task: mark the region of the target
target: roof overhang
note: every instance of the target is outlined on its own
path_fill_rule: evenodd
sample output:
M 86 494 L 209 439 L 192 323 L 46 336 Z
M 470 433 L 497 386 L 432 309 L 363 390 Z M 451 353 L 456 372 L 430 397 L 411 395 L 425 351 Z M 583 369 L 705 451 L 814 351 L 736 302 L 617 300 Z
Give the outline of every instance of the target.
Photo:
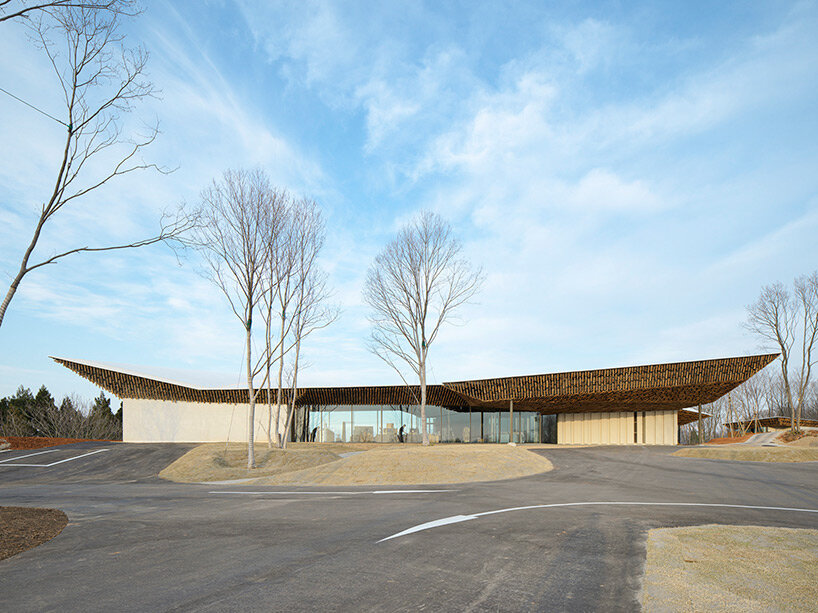
M 515 410 L 548 413 L 647 410 L 675 410 L 712 402 L 741 384 L 775 359 L 779 354 L 758 355 L 605 369 L 463 381 L 427 386 L 427 403 L 462 410 L 506 410 L 513 401 Z M 184 383 L 176 378 L 151 376 L 141 369 L 66 358 L 52 357 L 59 363 L 118 397 L 213 403 L 243 403 L 247 401 L 247 387 L 209 388 Z M 417 405 L 420 395 L 418 386 L 360 386 L 356 387 L 311 387 L 298 389 L 297 403 L 304 405 Z M 266 402 L 266 394 L 263 389 L 259 401 Z

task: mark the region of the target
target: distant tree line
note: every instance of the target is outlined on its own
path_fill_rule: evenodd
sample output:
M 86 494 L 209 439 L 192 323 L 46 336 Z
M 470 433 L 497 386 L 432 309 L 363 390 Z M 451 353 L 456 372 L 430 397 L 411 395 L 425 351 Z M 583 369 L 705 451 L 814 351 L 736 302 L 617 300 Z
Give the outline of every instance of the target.
M 770 417 L 791 417 L 791 432 L 801 431 L 801 419 L 818 419 L 818 382 L 813 379 L 813 367 L 818 366 L 818 270 L 796 277 L 790 285 L 778 282 L 763 286 L 756 301 L 747 306 L 747 319 L 743 326 L 761 341 L 764 348 L 778 351 L 777 369 L 771 366 L 761 371 L 726 396 L 701 408 L 712 417 L 683 427 L 680 442 L 689 443 L 705 442 L 713 438 L 732 435 L 743 435 L 751 426 L 731 428 L 724 424 Z
M 90 407 L 88 403 L 76 396 L 66 396 L 58 406 L 52 395 L 43 384 L 35 395 L 21 385 L 13 396 L 0 398 L 0 436 L 31 436 L 115 440 L 122 440 L 122 407 L 114 413 L 111 407 L 111 399 L 101 392 Z
M 727 395 L 710 404 L 702 405 L 702 412 L 711 416 L 702 421 L 702 440 L 707 441 L 714 438 L 730 436 L 731 432 L 726 423 L 759 419 L 766 417 L 793 417 L 794 411 L 789 402 L 782 374 L 771 366 L 761 371 Z M 802 419 L 818 420 L 818 381 L 813 381 L 805 393 L 801 415 Z M 683 427 L 680 442 L 687 444 L 695 444 L 698 440 L 698 423 L 694 422 Z M 751 424 L 746 424 L 744 429 L 734 428 L 731 435 L 740 436 L 752 429 Z

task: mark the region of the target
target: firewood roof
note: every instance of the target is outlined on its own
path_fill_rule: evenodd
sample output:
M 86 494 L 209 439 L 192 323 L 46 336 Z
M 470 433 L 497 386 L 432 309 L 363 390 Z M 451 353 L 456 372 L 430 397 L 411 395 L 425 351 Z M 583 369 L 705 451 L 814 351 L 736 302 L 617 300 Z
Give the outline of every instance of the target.
M 534 411 L 545 413 L 645 410 L 675 410 L 712 402 L 741 384 L 776 358 L 778 353 L 706 360 L 464 381 L 427 386 L 428 404 L 459 410 L 505 410 L 513 400 L 515 410 Z M 152 377 L 131 367 L 124 368 L 90 361 L 51 357 L 57 362 L 120 398 L 149 399 L 211 403 L 245 403 L 247 388 L 205 388 L 183 383 L 176 379 Z M 420 395 L 418 386 L 358 386 L 354 387 L 307 387 L 298 389 L 297 403 L 303 405 L 415 405 Z M 266 403 L 266 391 L 262 390 L 258 401 Z

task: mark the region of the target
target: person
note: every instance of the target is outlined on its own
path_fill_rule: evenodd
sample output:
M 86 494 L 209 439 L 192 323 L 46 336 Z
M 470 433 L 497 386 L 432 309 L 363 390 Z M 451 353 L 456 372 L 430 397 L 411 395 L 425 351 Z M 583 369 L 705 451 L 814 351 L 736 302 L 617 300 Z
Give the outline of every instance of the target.
M 317 434 L 318 427 L 314 427 L 311 433 L 310 440 L 311 442 L 315 442 L 316 432 Z
M 405 441 L 405 432 L 404 434 L 405 429 L 405 425 L 401 425 L 401 427 L 398 434 L 399 442 L 402 443 Z

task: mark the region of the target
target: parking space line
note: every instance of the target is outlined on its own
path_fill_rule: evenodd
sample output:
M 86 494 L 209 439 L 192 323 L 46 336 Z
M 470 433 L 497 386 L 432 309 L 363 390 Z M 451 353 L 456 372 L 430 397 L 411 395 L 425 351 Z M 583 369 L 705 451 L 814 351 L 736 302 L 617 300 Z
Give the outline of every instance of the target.
M 106 448 L 105 449 L 101 449 L 93 451 L 77 456 L 61 460 L 45 465 L 49 467 L 57 465 L 66 462 L 75 460 L 95 454 L 103 452 L 110 450 Z
M 57 449 L 49 449 L 47 450 L 33 453 L 21 456 L 14 457 L 3 460 L 0 460 L 0 463 L 4 463 L 13 461 L 19 459 L 23 459 L 25 458 L 52 452 L 57 451 Z
M 46 464 L 20 463 L 8 463 L 16 460 L 58 450 L 59 449 L 52 449 L 47 451 L 15 457 L 0 461 L 0 468 L 19 467 L 50 467 L 67 462 L 83 458 L 88 456 L 110 450 L 106 448 L 104 449 L 100 449 L 76 456 L 71 457 Z

